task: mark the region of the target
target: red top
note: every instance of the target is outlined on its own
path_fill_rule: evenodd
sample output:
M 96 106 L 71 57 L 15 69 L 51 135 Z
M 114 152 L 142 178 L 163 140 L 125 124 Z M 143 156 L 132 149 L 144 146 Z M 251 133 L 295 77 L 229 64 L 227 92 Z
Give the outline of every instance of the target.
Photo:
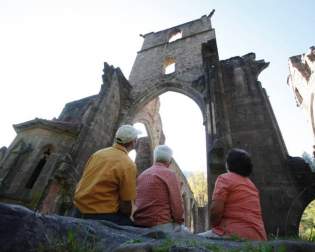
M 258 190 L 249 178 L 241 176 L 233 172 L 229 172 L 219 176 L 216 182 L 212 199 L 214 201 L 219 199 L 225 201 L 223 216 L 220 223 L 212 229 L 217 235 L 236 235 L 240 237 L 252 240 L 266 240 L 266 234 L 262 218 L 261 209 Z
M 180 190 L 179 183 L 174 172 L 173 172 L 162 163 L 156 163 L 150 168 L 141 173 L 137 179 L 137 189 L 136 206 L 137 208 L 134 214 L 134 220 L 137 225 L 149 227 L 161 224 L 173 222 L 181 224 L 184 221 L 183 216 L 184 212 Z

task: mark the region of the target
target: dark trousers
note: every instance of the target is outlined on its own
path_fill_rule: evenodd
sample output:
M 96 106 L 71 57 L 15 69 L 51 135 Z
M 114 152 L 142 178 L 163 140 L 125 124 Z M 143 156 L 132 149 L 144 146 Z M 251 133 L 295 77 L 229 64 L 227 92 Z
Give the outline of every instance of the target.
M 85 214 L 81 213 L 78 209 L 76 209 L 74 217 L 86 219 L 100 220 L 104 220 L 112 222 L 119 225 L 134 226 L 133 222 L 131 221 L 129 217 L 119 212 L 115 213 L 111 213 L 93 214 Z

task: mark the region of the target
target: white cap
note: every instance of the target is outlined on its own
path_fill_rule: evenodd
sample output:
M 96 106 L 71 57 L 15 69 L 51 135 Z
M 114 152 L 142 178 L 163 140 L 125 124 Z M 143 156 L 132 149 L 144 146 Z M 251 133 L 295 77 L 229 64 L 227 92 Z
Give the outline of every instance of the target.
M 167 162 L 169 163 L 171 161 L 173 153 L 171 149 L 166 145 L 158 145 L 154 150 L 154 161 L 157 162 Z
M 138 135 L 142 133 L 131 125 L 123 125 L 121 126 L 120 126 L 115 135 L 115 142 L 119 144 L 125 144 L 137 139 Z

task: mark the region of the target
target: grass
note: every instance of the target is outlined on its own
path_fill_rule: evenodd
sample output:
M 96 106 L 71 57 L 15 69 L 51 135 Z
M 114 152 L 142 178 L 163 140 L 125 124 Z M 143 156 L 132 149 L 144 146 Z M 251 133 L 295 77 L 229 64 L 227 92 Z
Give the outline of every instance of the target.
M 280 236 L 270 235 L 268 238 L 269 241 L 276 240 L 291 240 L 298 241 L 311 242 L 315 242 L 315 230 L 308 235 L 301 236 L 297 235 L 287 236 Z
M 144 241 L 141 239 L 132 239 L 127 241 L 123 244 L 134 244 L 141 243 Z
M 153 248 L 153 252 L 168 252 L 173 247 L 185 247 L 205 249 L 208 251 L 215 252 L 286 252 L 286 250 L 284 246 L 280 246 L 279 248 L 275 248 L 274 246 L 266 244 L 263 244 L 253 245 L 248 242 L 244 243 L 244 245 L 240 248 L 226 248 L 213 244 L 211 244 L 205 241 L 188 239 L 190 240 L 174 240 L 169 238 L 164 240 L 161 244 Z

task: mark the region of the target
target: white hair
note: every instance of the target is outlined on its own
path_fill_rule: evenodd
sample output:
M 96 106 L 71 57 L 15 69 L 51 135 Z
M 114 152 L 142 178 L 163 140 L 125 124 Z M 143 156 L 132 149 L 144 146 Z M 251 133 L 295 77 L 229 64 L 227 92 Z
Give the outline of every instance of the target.
M 170 148 L 166 145 L 158 145 L 154 150 L 154 162 L 165 162 L 170 163 L 172 159 L 173 152 L 172 152 L 171 148 Z

